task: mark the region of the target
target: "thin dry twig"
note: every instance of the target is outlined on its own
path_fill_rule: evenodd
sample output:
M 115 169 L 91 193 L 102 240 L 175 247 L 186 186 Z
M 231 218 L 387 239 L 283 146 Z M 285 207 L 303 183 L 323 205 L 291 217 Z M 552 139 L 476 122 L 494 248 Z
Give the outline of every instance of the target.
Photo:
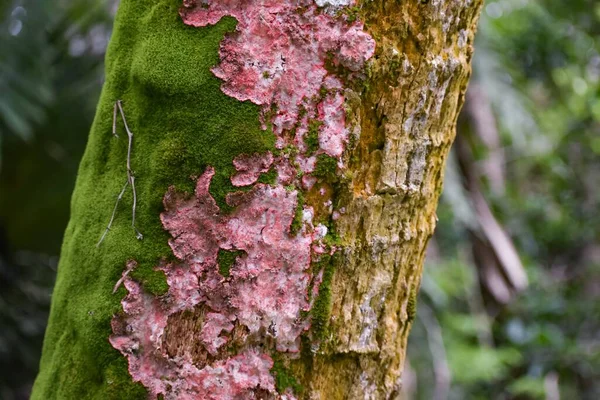
M 119 109 L 128 137 L 127 165 L 127 169 L 128 181 L 132 188 L 133 197 L 132 214 L 132 226 L 136 233 L 136 238 L 139 240 L 143 239 L 143 235 L 141 233 L 137 228 L 135 224 L 137 201 L 137 194 L 135 184 L 135 178 L 133 170 L 131 168 L 131 156 L 133 141 L 133 134 L 129 128 L 126 119 L 122 106 L 120 99 L 116 103 Z
M 113 136 L 117 138 L 119 137 L 116 131 L 116 127 L 117 111 L 117 102 L 115 102 L 113 109 L 113 115 L 112 128 L 112 132 Z
M 137 194 L 135 184 L 135 178 L 134 173 L 131 167 L 131 158 L 133 142 L 133 134 L 127 123 L 121 100 L 116 100 L 113 110 L 112 132 L 113 136 L 118 137 L 116 129 L 117 110 L 120 114 L 128 137 L 128 144 L 126 164 L 127 170 L 127 180 L 123 188 L 117 197 L 113 211 L 107 227 L 95 247 L 99 247 L 112 227 L 118 206 L 128 186 L 131 186 L 133 195 L 132 214 L 132 227 L 136 233 L 136 237 L 139 241 L 143 239 L 143 235 L 137 228 L 135 224 L 137 203 Z
M 127 266 L 126 270 L 122 273 L 122 277 L 117 281 L 113 289 L 112 293 L 115 294 L 120 286 L 124 281 L 130 272 L 137 266 L 137 262 L 133 260 L 131 260 L 127 262 Z
M 105 230 L 100 239 L 96 245 L 98 248 L 105 238 L 107 234 L 110 230 L 112 226 L 115 217 L 119 202 L 120 202 L 129 184 L 128 180 L 123 187 L 123 188 L 117 197 L 110 220 Z

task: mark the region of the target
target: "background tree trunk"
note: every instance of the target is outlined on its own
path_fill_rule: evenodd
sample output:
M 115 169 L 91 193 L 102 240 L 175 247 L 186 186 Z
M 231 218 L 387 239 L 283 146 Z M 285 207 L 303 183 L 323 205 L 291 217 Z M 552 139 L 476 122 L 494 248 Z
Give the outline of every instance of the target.
M 385 1 L 314 1 L 303 0 L 256 5 L 254 1 L 184 1 L 184 7 L 176 0 L 123 0 L 119 10 L 106 61 L 106 80 L 73 197 L 71 219 L 65 237 L 40 369 L 32 399 L 135 398 L 255 398 L 382 399 L 398 397 L 407 336 L 414 316 L 426 242 L 433 232 L 444 161 L 455 134 L 455 124 L 468 79 L 479 0 Z M 114 116 L 118 137 L 112 136 Z M 114 208 L 114 222 L 106 230 Z

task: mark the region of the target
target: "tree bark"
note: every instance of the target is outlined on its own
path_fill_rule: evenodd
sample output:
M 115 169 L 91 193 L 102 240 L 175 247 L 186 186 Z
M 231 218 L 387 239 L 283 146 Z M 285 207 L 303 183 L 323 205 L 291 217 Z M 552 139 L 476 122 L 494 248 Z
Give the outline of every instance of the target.
M 273 398 L 340 399 L 385 399 L 398 398 L 408 333 L 414 316 L 426 244 L 434 229 L 445 158 L 454 138 L 456 120 L 465 93 L 480 0 L 383 1 L 319 0 L 270 1 L 122 0 L 107 55 L 105 83 L 72 200 L 72 217 L 66 232 L 39 373 L 32 399 L 137 398 L 193 399 Z

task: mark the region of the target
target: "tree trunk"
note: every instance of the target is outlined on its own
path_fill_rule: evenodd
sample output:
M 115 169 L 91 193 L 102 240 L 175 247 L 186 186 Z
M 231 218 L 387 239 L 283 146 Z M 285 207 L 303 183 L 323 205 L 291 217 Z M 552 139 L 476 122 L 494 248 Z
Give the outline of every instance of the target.
M 469 75 L 473 37 L 481 0 L 382 1 L 318 0 L 260 1 L 122 0 L 106 59 L 106 79 L 73 197 L 71 220 L 66 232 L 39 374 L 32 399 L 127 399 L 140 398 L 193 399 L 307 398 L 314 399 L 397 399 L 408 331 L 414 316 L 426 242 L 434 229 L 444 161 L 455 134 L 455 125 Z

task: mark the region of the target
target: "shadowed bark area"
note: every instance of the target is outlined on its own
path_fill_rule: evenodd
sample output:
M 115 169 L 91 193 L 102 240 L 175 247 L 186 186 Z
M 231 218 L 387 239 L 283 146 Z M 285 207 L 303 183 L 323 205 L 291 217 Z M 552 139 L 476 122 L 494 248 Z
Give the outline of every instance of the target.
M 32 399 L 137 398 L 240 398 L 385 399 L 398 397 L 407 336 L 414 316 L 426 242 L 433 232 L 444 161 L 455 134 L 455 126 L 470 71 L 473 38 L 481 0 L 415 2 L 315 2 L 301 0 L 263 5 L 259 2 L 203 2 L 170 0 L 124 1 L 120 7 L 107 57 L 107 77 L 73 197 L 71 221 L 66 233 L 39 374 Z M 129 155 L 122 120 L 116 123 L 122 138 L 112 137 L 113 106 L 119 99 L 134 137 Z M 136 199 L 128 190 L 117 206 L 114 221 L 101 244 L 95 247 L 106 227 L 117 196 L 130 175 L 135 177 Z M 136 204 L 136 227 L 145 237 L 138 241 L 131 224 L 132 205 Z M 251 41 L 264 34 L 273 47 Z M 307 82 L 297 79 L 308 69 Z M 287 33 L 293 45 L 279 39 Z

